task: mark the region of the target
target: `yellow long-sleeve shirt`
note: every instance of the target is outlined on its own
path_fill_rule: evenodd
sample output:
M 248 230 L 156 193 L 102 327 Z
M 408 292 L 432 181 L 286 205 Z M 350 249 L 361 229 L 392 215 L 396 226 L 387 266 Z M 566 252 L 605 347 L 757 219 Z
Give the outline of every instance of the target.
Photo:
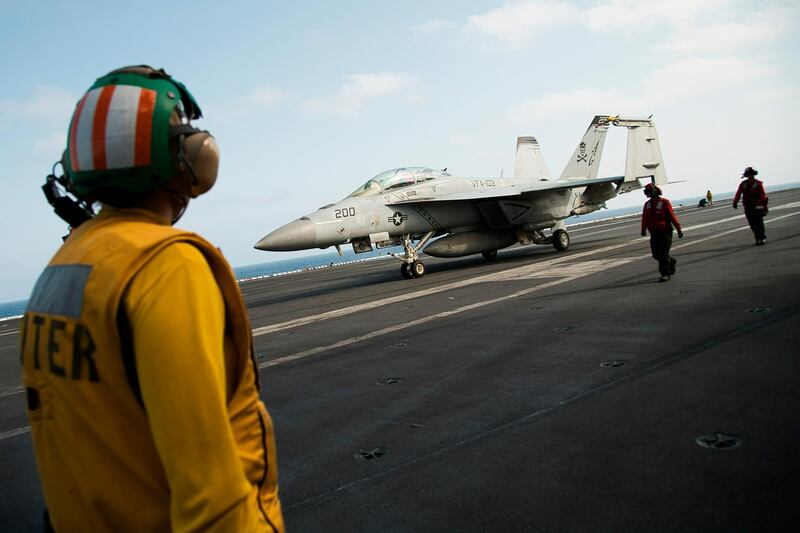
M 225 314 L 222 296 L 204 258 L 197 248 L 187 243 L 177 243 L 164 249 L 135 276 L 125 299 L 125 303 L 133 334 L 136 368 L 151 431 L 169 483 L 171 524 L 175 531 L 259 531 L 257 506 L 248 498 L 252 492 L 239 460 L 226 408 L 227 400 L 226 373 L 224 353 L 224 336 Z

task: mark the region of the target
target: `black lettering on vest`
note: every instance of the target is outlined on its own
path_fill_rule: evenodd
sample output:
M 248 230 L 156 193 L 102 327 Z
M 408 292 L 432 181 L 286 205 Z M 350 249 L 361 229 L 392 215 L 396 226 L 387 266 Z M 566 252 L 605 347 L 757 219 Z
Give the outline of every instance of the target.
M 40 369 L 39 355 L 40 335 L 40 331 L 45 322 L 44 317 L 37 315 L 32 316 L 32 321 L 35 326 L 34 348 L 33 353 L 34 369 Z
M 27 405 L 29 410 L 33 411 L 39 408 L 41 404 L 40 398 L 37 390 L 29 387 L 26 390 Z
M 55 335 L 57 331 L 64 331 L 66 328 L 66 324 L 64 321 L 53 319 L 50 324 L 48 340 L 48 359 L 50 372 L 61 377 L 66 377 L 66 373 L 64 367 L 56 364 L 54 355 L 59 353 L 59 345 L 55 340 Z
M 78 323 L 75 328 L 73 339 L 72 379 L 81 379 L 82 360 L 86 359 L 88 366 L 88 377 L 90 382 L 99 382 L 96 365 L 93 356 L 96 346 L 87 328 Z M 84 344 L 83 339 L 85 338 L 87 342 Z
M 26 314 L 23 318 L 21 325 L 21 329 L 22 337 L 21 341 L 20 358 L 20 364 L 24 364 L 24 357 L 26 344 L 26 340 L 28 328 L 28 324 L 29 316 Z

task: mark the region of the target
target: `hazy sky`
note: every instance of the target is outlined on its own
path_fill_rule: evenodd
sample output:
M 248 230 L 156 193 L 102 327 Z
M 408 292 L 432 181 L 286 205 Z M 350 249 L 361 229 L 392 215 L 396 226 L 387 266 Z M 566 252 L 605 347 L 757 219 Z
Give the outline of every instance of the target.
M 793 130 L 800 121 L 799 9 L 793 1 L 714 0 L 462 1 L 209 2 L 0 1 L 0 172 L 3 251 L 0 260 L 0 301 L 27 298 L 38 275 L 61 242 L 66 227 L 46 203 L 39 187 L 65 146 L 67 125 L 75 104 L 95 78 L 117 67 L 143 63 L 164 68 L 193 92 L 207 117 L 196 124 L 214 133 L 222 150 L 219 182 L 210 193 L 194 202 L 179 226 L 199 232 L 220 247 L 234 266 L 284 259 L 289 255 L 253 250 L 252 245 L 275 227 L 345 196 L 371 176 L 389 168 L 409 165 L 445 167 L 458 176 L 495 176 L 512 171 L 516 136 L 537 135 L 551 173 L 558 175 L 594 114 L 655 115 L 669 179 L 688 181 L 665 188 L 671 198 L 734 190 L 745 165 L 757 166 L 767 185 L 798 181 Z M 624 167 L 625 129 L 610 129 L 600 175 L 622 174 Z M 608 203 L 611 208 L 641 203 L 641 195 L 629 194 Z

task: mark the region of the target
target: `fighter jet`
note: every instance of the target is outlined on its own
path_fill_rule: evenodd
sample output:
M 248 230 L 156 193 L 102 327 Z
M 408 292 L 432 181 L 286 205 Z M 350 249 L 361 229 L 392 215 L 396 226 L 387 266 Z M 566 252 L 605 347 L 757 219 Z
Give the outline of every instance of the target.
M 514 177 L 457 177 L 444 170 L 421 167 L 396 168 L 376 175 L 341 201 L 327 205 L 271 232 L 255 244 L 256 249 L 272 251 L 290 251 L 333 246 L 342 254 L 341 245 L 350 244 L 356 254 L 401 245 L 404 252 L 390 254 L 401 261 L 401 275 L 406 278 L 421 278 L 427 271 L 419 252 L 436 257 L 457 257 L 480 253 L 487 259 L 493 259 L 499 250 L 513 245 L 550 244 L 558 251 L 566 250 L 571 242 L 564 223 L 567 218 L 600 210 L 609 199 L 643 187 L 642 179 L 660 185 L 668 182 L 653 118 L 625 118 L 618 116 L 599 115 L 594 117 L 559 178 L 552 180 L 535 137 L 517 137 Z M 597 178 L 598 169 L 606 135 L 610 125 L 628 128 L 625 175 Z

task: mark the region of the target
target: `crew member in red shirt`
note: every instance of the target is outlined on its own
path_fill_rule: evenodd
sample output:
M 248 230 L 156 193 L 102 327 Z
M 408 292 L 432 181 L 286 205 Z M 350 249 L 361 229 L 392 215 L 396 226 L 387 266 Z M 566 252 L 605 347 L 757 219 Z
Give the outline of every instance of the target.
M 650 245 L 653 258 L 658 261 L 661 282 L 667 281 L 675 274 L 677 260 L 669 255 L 672 242 L 673 226 L 677 231 L 679 239 L 683 237 L 681 226 L 668 199 L 661 197 L 661 189 L 649 182 L 644 189 L 644 194 L 650 199 L 644 204 L 641 226 L 641 235 L 646 236 L 648 230 L 650 234 Z
M 733 201 L 733 208 L 737 210 L 740 197 L 745 208 L 745 214 L 756 241 L 755 245 L 763 245 L 766 238 L 763 219 L 767 212 L 768 199 L 762 182 L 754 177 L 759 173 L 752 167 L 747 167 L 744 171 L 742 176 L 747 178 L 745 181 L 741 182 Z

